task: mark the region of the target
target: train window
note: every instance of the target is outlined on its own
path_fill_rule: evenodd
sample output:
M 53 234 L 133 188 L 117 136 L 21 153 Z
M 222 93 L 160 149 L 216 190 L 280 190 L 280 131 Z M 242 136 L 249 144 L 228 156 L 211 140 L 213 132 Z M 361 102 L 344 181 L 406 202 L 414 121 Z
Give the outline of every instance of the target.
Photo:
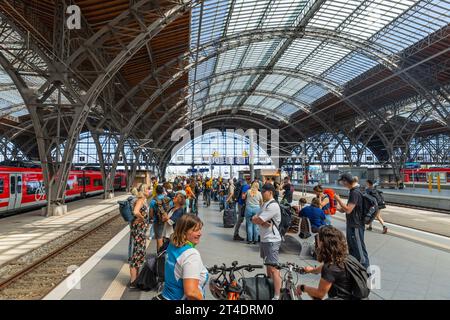
M 35 194 L 42 191 L 38 190 L 41 189 L 42 185 L 41 182 L 37 181 L 28 181 L 26 184 L 26 194 L 30 195 Z
M 89 177 L 85 177 L 85 184 L 86 186 L 91 185 L 91 178 Z
M 101 179 L 94 179 L 94 186 L 102 186 L 103 184 Z
M 72 190 L 74 187 L 75 180 L 68 180 L 66 187 L 66 190 Z
M 78 186 L 83 186 L 84 185 L 84 181 L 82 177 L 78 177 L 77 181 L 78 179 Z
M 2 178 L 0 178 L 0 194 L 4 192 L 4 179 Z
M 16 178 L 15 176 L 11 176 L 10 192 L 11 194 L 15 194 L 16 192 L 15 193 L 16 189 Z
M 119 184 L 120 186 L 121 182 L 121 177 L 119 176 L 118 175 L 115 179 L 114 183 L 117 184 Z
M 18 176 L 17 179 L 17 193 L 20 193 L 18 194 L 22 193 L 22 177 Z

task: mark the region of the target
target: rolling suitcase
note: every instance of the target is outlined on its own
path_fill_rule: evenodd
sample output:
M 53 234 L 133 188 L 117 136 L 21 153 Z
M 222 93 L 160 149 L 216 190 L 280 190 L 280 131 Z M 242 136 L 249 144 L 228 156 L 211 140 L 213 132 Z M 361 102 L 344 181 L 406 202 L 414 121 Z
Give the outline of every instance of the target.
M 234 210 L 229 208 L 226 208 L 224 211 L 223 218 L 223 222 L 224 228 L 233 228 L 236 222 L 236 215 Z

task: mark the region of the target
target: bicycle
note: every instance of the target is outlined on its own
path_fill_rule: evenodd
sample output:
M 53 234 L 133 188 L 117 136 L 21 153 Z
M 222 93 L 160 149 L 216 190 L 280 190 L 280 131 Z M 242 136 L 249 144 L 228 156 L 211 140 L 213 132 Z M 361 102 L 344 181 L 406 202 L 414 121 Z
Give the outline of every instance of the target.
M 300 296 L 296 294 L 296 288 L 298 281 L 298 276 L 295 282 L 293 280 L 293 273 L 304 274 L 306 273 L 303 267 L 300 267 L 293 263 L 288 262 L 281 264 L 266 263 L 263 265 L 274 267 L 279 270 L 286 270 L 285 274 L 282 281 L 282 288 L 280 294 L 280 300 L 302 300 Z
M 212 278 L 209 283 L 209 287 L 212 294 L 216 299 L 221 300 L 244 300 L 243 294 L 243 288 L 239 283 L 239 279 L 235 276 L 235 272 L 244 269 L 248 272 L 252 272 L 256 269 L 264 268 L 262 265 L 250 265 L 252 264 L 238 266 L 238 261 L 233 261 L 231 267 L 227 267 L 224 263 L 220 267 L 216 265 L 210 268 L 208 268 L 208 272 L 214 275 L 218 274 L 217 278 Z

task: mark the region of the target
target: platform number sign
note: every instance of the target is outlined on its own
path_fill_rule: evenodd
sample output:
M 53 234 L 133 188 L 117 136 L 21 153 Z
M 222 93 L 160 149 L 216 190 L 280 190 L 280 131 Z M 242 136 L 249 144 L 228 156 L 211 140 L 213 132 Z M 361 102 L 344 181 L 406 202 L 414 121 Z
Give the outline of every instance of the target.
M 66 24 L 69 30 L 77 29 L 81 29 L 81 10 L 79 6 L 75 5 L 70 5 L 69 7 L 68 5 L 66 12 L 69 16 L 66 21 Z

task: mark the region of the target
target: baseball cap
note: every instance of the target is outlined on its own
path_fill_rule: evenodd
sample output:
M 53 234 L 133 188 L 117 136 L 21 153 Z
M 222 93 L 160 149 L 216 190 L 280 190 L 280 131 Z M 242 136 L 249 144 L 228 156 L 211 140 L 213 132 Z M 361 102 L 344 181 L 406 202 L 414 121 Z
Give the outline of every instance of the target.
M 262 188 L 262 192 L 266 191 L 270 191 L 275 192 L 275 188 L 273 184 L 269 183 L 267 183 L 263 185 Z
M 345 182 L 352 183 L 353 181 L 353 176 L 351 174 L 347 172 L 348 173 L 343 173 L 340 177 L 338 181 L 338 182 L 343 181 L 347 181 Z

